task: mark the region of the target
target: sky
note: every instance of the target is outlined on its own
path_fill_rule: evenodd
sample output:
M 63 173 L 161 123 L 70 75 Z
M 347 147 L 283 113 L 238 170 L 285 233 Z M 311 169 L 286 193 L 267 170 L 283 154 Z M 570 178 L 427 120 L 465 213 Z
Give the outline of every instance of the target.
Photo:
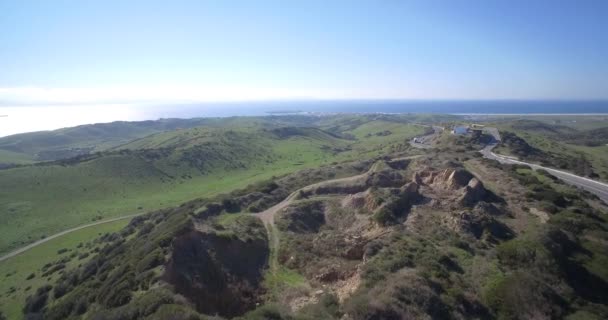
M 462 0 L 290 1 L 219 1 L 124 1 L 0 0 L 0 107 L 39 106 L 107 106 L 225 101 L 329 99 L 608 99 L 608 0 L 566 0 Z

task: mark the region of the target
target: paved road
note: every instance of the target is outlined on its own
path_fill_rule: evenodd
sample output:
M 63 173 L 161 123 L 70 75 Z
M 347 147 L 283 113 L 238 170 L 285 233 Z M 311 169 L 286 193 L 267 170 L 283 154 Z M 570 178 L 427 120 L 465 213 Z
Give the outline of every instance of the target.
M 78 230 L 103 224 L 131 218 L 144 214 L 145 213 L 136 214 L 99 221 L 69 229 L 37 241 L 18 249 L 0 257 L 0 262 L 1 262 L 24 252 L 44 243 L 56 238 Z
M 606 203 L 608 204 L 608 184 L 597 181 L 568 172 L 521 161 L 516 158 L 512 157 L 495 154 L 492 150 L 501 140 L 500 134 L 497 128 L 487 127 L 483 130 L 494 138 L 493 142 L 489 144 L 480 151 L 485 158 L 493 159 L 502 163 L 515 164 L 519 164 L 528 166 L 535 170 L 540 169 L 544 169 L 556 177 L 569 184 L 579 187 L 596 195 Z M 432 148 L 430 144 L 430 139 L 435 135 L 443 131 L 443 127 L 433 126 L 434 132 L 431 134 L 414 138 L 409 142 L 412 146 L 425 149 Z
M 608 204 L 608 184 L 597 181 L 584 177 L 578 176 L 568 172 L 521 161 L 515 158 L 496 154 L 491 150 L 498 144 L 492 143 L 487 146 L 480 151 L 485 156 L 483 157 L 496 160 L 502 163 L 513 164 L 519 164 L 528 166 L 534 169 L 543 169 L 567 183 L 581 188 L 590 192 L 596 195 L 606 203 Z

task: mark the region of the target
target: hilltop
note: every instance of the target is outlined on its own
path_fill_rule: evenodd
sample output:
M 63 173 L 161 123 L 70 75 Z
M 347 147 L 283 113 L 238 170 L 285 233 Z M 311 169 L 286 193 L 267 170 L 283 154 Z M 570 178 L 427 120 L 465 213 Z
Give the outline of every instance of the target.
M 70 158 L 24 165 L 0 171 L 0 178 L 15 184 L 14 190 L 3 190 L 0 196 L 9 223 L 2 230 L 6 248 L 34 240 L 22 237 L 24 230 L 30 236 L 102 219 L 133 213 L 142 214 L 130 220 L 77 233 L 72 240 L 49 242 L 50 252 L 25 254 L 0 263 L 0 269 L 5 275 L 0 296 L 0 310 L 12 319 L 438 319 L 602 319 L 607 317 L 608 207 L 595 195 L 570 186 L 545 171 L 483 159 L 478 151 L 488 143 L 487 136 L 460 136 L 422 126 L 406 116 L 378 115 L 336 115 L 325 117 L 281 117 L 216 119 L 201 126 L 157 132 L 96 152 Z M 503 121 L 505 141 L 499 152 L 520 150 L 522 157 L 536 156 L 539 161 L 553 161 L 551 152 L 533 138 L 577 129 L 541 127 L 542 135 L 533 135 L 531 125 Z M 428 149 L 410 147 L 412 137 L 428 134 Z M 447 128 L 462 121 L 439 123 Z M 570 144 L 556 141 L 556 145 L 570 149 Z
M 40 288 L 28 300 L 24 310 L 31 316 L 42 315 L 44 319 L 88 318 L 109 319 L 194 319 L 242 318 L 247 319 L 376 319 L 427 318 L 431 319 L 500 318 L 560 318 L 568 316 L 601 319 L 608 314 L 605 291 L 608 287 L 608 274 L 601 262 L 607 260 L 605 210 L 595 199 L 568 188 L 558 191 L 552 182 L 538 179 L 528 170 L 479 159 L 458 160 L 458 154 L 445 154 L 348 163 L 293 174 L 215 198 L 193 200 L 173 209 L 153 212 L 134 220 L 123 231 L 103 237 L 103 246 L 97 255 L 79 268 L 61 274 L 53 285 Z M 274 223 L 263 224 L 256 213 L 278 203 L 293 191 L 295 195 L 291 202 L 275 213 Z M 549 202 L 540 193 L 554 195 L 562 200 Z M 355 175 L 353 179 L 331 179 L 345 174 Z

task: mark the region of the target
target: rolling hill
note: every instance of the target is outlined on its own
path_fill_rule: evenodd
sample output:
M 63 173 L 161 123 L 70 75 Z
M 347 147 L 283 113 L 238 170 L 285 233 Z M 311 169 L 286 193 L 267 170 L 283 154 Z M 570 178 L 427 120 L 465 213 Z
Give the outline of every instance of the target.
M 329 161 L 337 157 L 347 145 L 347 141 L 337 138 L 318 129 L 298 129 L 287 135 L 279 131 L 255 129 L 236 130 L 207 128 L 193 128 L 155 134 L 104 152 L 63 160 L 0 170 L 0 179 L 4 185 L 12 187 L 0 190 L 0 214 L 4 222 L 0 228 L 0 251 L 3 252 L 66 228 L 95 219 L 114 217 L 177 204 L 198 196 L 224 191 L 226 187 L 238 181 L 246 181 L 262 176 L 280 175 L 300 167 Z

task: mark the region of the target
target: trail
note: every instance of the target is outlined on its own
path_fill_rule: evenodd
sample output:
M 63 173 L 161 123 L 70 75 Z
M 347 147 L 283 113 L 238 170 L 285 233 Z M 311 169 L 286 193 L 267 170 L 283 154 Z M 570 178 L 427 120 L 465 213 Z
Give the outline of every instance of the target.
M 262 220 L 267 230 L 269 241 L 271 245 L 270 249 L 272 258 L 271 265 L 271 269 L 273 272 L 277 270 L 278 266 L 278 252 L 280 245 L 280 240 L 279 231 L 275 224 L 275 215 L 280 211 L 291 204 L 296 199 L 299 192 L 301 191 L 305 191 L 331 183 L 350 182 L 363 178 L 368 175 L 372 169 L 370 167 L 370 171 L 357 175 L 349 177 L 328 180 L 303 187 L 297 190 L 292 193 L 282 201 L 260 213 L 253 214 Z
M 332 179 L 319 182 L 300 188 L 293 192 L 283 200 L 277 204 L 259 213 L 255 213 L 251 215 L 259 217 L 263 222 L 267 230 L 269 241 L 271 244 L 271 253 L 274 253 L 271 265 L 272 270 L 276 270 L 278 264 L 277 260 L 278 256 L 277 255 L 280 244 L 280 239 L 279 232 L 275 224 L 275 216 L 278 212 L 287 207 L 296 199 L 299 192 L 303 192 L 330 184 L 337 183 L 353 182 L 364 178 L 374 171 L 375 167 L 373 164 L 369 170 L 364 173 L 348 177 Z M 413 159 L 420 157 L 420 155 L 413 156 L 409 156 L 390 159 L 393 161 Z
M 131 218 L 145 214 L 143 213 L 137 213 L 139 214 L 134 214 L 115 218 L 99 221 L 92 223 L 83 225 L 66 230 L 37 241 L 11 252 L 1 257 L 0 258 L 0 262 L 6 260 L 22 253 L 42 244 L 59 237 L 70 233 L 76 231 L 86 228 L 117 221 Z

